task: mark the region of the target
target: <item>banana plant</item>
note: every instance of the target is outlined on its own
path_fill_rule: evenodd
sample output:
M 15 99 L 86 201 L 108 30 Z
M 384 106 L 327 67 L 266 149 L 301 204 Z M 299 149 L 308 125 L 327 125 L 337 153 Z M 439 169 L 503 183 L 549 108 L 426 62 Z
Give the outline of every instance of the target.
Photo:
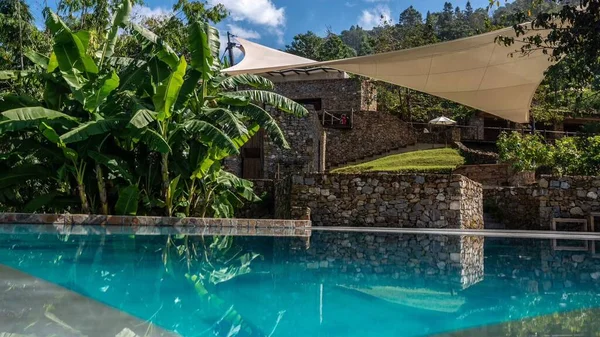
M 73 31 L 51 10 L 45 10 L 46 24 L 54 42 L 51 55 L 26 54 L 37 66 L 35 71 L 16 74 L 15 78 L 25 76 L 38 78 L 45 89 L 38 99 L 24 95 L 0 93 L 0 99 L 7 103 L 0 108 L 0 137 L 36 140 L 45 150 L 58 152 L 53 161 L 38 163 L 48 172 L 69 172 L 71 177 L 66 183 L 73 183 L 83 212 L 99 211 L 103 213 L 136 214 L 140 212 L 156 214 L 161 207 L 164 214 L 193 215 L 228 217 L 233 215 L 233 209 L 242 202 L 255 199 L 251 183 L 222 170 L 220 163 L 226 156 L 238 155 L 242 147 L 261 127 L 278 146 L 287 147 L 283 133 L 265 107 L 269 106 L 300 116 L 308 112 L 300 105 L 272 91 L 273 83 L 257 75 L 226 76 L 220 73 L 222 66 L 218 57 L 219 39 L 217 30 L 204 22 L 194 21 L 189 23 L 188 59 L 179 55 L 158 36 L 129 19 L 131 4 L 129 0 L 122 0 L 107 30 L 105 42 L 98 50 L 91 50 L 89 32 Z M 119 36 L 119 28 L 133 35 L 141 45 L 141 52 L 134 57 L 115 57 L 115 44 Z M 62 184 L 65 179 L 54 179 Z M 1 76 L 9 77 L 4 71 Z

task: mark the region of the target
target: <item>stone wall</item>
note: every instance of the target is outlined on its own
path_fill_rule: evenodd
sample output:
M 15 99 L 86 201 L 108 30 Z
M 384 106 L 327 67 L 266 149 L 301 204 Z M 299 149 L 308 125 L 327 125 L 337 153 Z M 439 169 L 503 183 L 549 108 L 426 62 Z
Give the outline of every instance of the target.
M 369 82 L 365 83 L 359 79 L 355 78 L 340 78 L 342 79 L 310 80 L 283 82 L 275 83 L 275 89 L 274 91 L 284 96 L 295 100 L 308 99 L 316 99 L 320 98 L 322 103 L 322 109 L 334 111 L 351 111 L 370 110 L 375 101 L 376 90 L 363 90 L 363 88 L 368 89 L 372 86 Z
M 483 187 L 484 211 L 489 214 L 495 219 L 503 223 L 507 229 L 540 229 L 540 201 L 533 193 L 534 187 Z
M 508 186 L 511 173 L 510 165 L 504 164 L 485 164 L 481 165 L 465 165 L 457 167 L 453 172 L 455 174 L 460 174 L 480 183 L 484 186 Z
M 273 179 L 279 179 L 291 174 L 303 172 L 318 172 L 320 167 L 321 151 L 321 145 L 323 133 L 323 129 L 314 110 L 309 110 L 309 115 L 304 117 L 299 117 L 271 109 L 270 112 L 277 122 L 284 134 L 290 146 L 289 150 L 278 146 L 265 137 L 263 150 L 264 156 L 264 178 Z
M 398 281 L 413 282 L 433 281 L 441 286 L 450 286 L 454 289 L 464 289 L 482 280 L 484 272 L 483 237 L 399 234 L 317 232 L 312 232 L 309 248 L 304 248 L 302 240 L 292 238 L 275 241 L 275 262 L 291 264 L 300 268 L 299 273 L 303 275 L 308 272 L 319 272 L 322 278 L 330 278 L 338 282 L 344 279 L 371 285 L 391 282 L 398 286 Z M 418 285 L 413 283 L 413 287 Z
M 349 175 L 343 174 L 315 174 L 295 175 L 292 180 L 290 201 L 291 205 L 311 208 L 311 219 L 316 226 L 340 226 L 446 228 L 483 228 L 483 213 L 481 185 L 459 175 L 409 175 L 380 173 L 376 174 Z
M 353 125 L 352 129 L 327 129 L 327 140 L 326 159 L 327 167 L 335 166 L 358 159 L 391 151 L 405 146 L 414 144 L 416 141 L 416 135 L 410 126 L 399 118 L 386 112 L 366 111 L 355 111 L 353 118 Z
M 520 187 L 501 187 L 484 189 L 484 203 L 487 211 L 510 228 L 529 229 L 550 229 L 552 218 L 587 218 L 590 212 L 600 212 L 600 203 L 598 199 L 600 184 L 600 177 L 558 177 L 543 176 L 536 185 Z

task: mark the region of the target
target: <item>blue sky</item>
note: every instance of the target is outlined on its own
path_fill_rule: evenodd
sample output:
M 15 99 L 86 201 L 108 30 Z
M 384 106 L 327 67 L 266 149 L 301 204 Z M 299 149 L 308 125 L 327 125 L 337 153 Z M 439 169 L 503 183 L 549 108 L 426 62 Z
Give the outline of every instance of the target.
M 378 24 L 382 15 L 397 21 L 399 14 L 411 4 L 424 14 L 429 10 L 434 11 L 439 11 L 443 8 L 444 0 L 276 0 L 206 0 L 211 4 L 222 3 L 228 8 L 231 14 L 229 18 L 218 27 L 222 33 L 229 31 L 242 37 L 276 48 L 283 48 L 285 44 L 289 44 L 294 35 L 311 30 L 320 35 L 324 35 L 328 27 L 337 33 L 354 25 L 358 24 L 369 29 Z M 146 0 L 146 7 L 137 9 L 139 13 L 168 13 L 172 5 L 177 0 Z M 489 4 L 489 0 L 470 0 L 473 8 L 484 7 Z M 463 8 L 468 0 L 454 0 L 451 4 Z
M 224 4 L 231 14 L 226 20 L 217 26 L 223 35 L 228 31 L 245 38 L 279 49 L 290 43 L 294 35 L 310 30 L 324 37 L 328 28 L 337 33 L 354 25 L 358 25 L 369 30 L 380 23 L 382 15 L 395 22 L 402 11 L 411 5 L 424 14 L 428 11 L 440 11 L 443 7 L 445 0 L 205 0 L 212 5 L 219 3 Z M 140 16 L 155 15 L 170 15 L 173 4 L 178 0 L 145 0 L 145 5 L 134 7 L 134 15 Z M 45 1 L 54 8 L 56 0 L 28 0 L 33 10 L 37 20 L 41 23 L 41 10 Z M 489 0 L 470 0 L 473 8 L 485 7 L 489 4 Z M 459 6 L 463 9 L 468 0 L 453 0 L 453 7 Z

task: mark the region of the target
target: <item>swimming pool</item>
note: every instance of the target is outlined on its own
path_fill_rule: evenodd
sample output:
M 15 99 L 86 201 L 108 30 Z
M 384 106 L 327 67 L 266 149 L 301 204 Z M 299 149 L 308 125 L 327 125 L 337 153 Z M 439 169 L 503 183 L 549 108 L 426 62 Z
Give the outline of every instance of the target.
M 3 280 L 13 272 L 24 273 L 59 286 L 136 318 L 137 322 L 150 321 L 161 331 L 157 335 L 208 336 L 528 336 L 539 334 L 575 333 L 581 336 L 594 336 L 600 329 L 600 258 L 593 253 L 594 242 L 482 237 L 478 236 L 342 232 L 314 232 L 310 238 L 155 235 L 68 235 L 27 233 L 0 235 L 0 263 L 5 269 L 0 273 L 5 293 L 23 287 L 23 278 Z M 27 319 L 14 319 L 32 307 L 31 300 L 0 297 L 0 305 L 5 308 L 10 304 L 12 316 L 0 322 L 17 322 L 0 331 L 25 334 L 29 331 L 41 331 L 55 325 L 75 335 L 104 336 L 110 324 L 95 310 L 69 312 L 70 320 L 85 322 L 84 328 L 72 328 L 65 318 L 51 310 L 60 304 L 40 303 L 50 323 L 40 326 Z

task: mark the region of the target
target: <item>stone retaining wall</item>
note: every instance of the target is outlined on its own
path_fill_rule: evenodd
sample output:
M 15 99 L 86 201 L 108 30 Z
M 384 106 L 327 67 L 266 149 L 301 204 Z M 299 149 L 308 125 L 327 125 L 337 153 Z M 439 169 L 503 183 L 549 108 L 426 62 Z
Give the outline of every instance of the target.
M 391 151 L 395 149 L 416 143 L 416 135 L 408 124 L 404 122 L 398 117 L 386 112 L 368 111 L 355 111 L 353 117 L 353 125 L 352 129 L 327 129 L 326 163 L 328 167 L 336 166 L 351 161 Z
M 501 220 L 511 228 L 534 229 L 550 229 L 552 218 L 587 218 L 590 212 L 600 212 L 600 201 L 598 197 L 600 193 L 600 177 L 557 177 L 543 176 L 536 185 L 521 187 L 508 187 L 488 188 L 484 189 L 484 202 L 487 208 L 493 209 L 501 216 Z
M 310 246 L 306 248 L 302 240 L 292 238 L 275 241 L 275 257 L 277 262 L 293 264 L 301 270 L 296 272 L 302 275 L 307 272 L 319 271 L 321 276 L 338 281 L 345 279 L 364 282 L 370 284 L 381 284 L 383 280 L 392 281 L 397 286 L 398 280 L 411 281 L 418 276 L 420 281 L 434 281 L 440 285 L 451 286 L 455 289 L 464 289 L 482 280 L 484 273 L 483 237 L 403 234 L 346 233 L 330 232 L 313 232 L 310 242 Z
M 313 174 L 297 175 L 292 178 L 290 201 L 291 205 L 310 208 L 312 222 L 318 226 L 411 227 L 428 228 L 483 228 L 483 218 L 482 189 L 480 184 L 459 175 L 411 175 L 379 173 L 375 174 Z

